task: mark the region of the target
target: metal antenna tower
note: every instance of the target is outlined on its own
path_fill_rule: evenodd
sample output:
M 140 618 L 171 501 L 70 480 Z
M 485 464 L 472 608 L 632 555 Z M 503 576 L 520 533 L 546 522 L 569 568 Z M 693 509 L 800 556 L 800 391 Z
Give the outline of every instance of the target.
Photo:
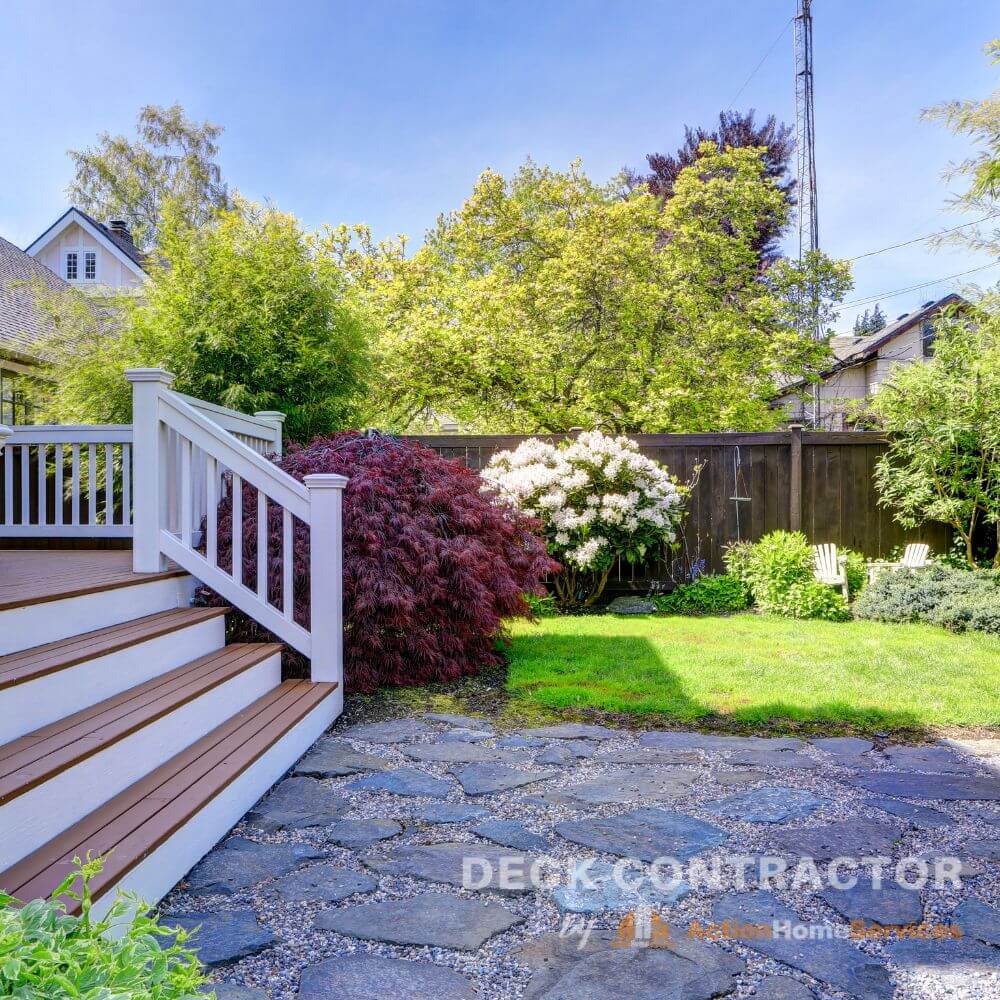
M 797 11 L 793 24 L 795 76 L 797 180 L 798 219 L 799 223 L 799 261 L 803 260 L 810 251 L 819 250 L 819 239 L 815 147 L 813 69 L 813 32 L 811 10 L 812 0 L 797 0 Z M 813 409 L 812 424 L 818 428 L 820 424 L 820 384 L 813 385 Z M 823 335 L 816 315 L 810 323 L 811 334 L 818 339 Z M 815 293 L 810 298 L 818 309 Z

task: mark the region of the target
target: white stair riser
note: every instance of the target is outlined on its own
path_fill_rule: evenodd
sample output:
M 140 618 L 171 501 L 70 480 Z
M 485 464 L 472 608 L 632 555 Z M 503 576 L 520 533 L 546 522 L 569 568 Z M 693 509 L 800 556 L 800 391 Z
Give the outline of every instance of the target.
M 0 691 L 0 744 L 8 742 L 176 668 L 190 661 L 220 649 L 225 645 L 225 619 L 220 615 L 46 675 Z
M 95 754 L 0 807 L 0 871 L 5 869 L 84 817 L 209 732 L 280 683 L 280 654 L 275 654 L 111 746 Z
M 151 904 L 158 902 L 211 850 L 246 813 L 286 772 L 333 722 L 339 713 L 332 696 L 325 699 L 238 777 L 120 881 L 116 889 L 132 891 Z M 96 901 L 92 912 L 100 918 L 105 914 L 114 901 L 115 890 L 110 890 Z
M 15 652 L 175 608 L 189 606 L 197 582 L 189 576 L 153 580 L 142 583 L 0 611 L 0 655 Z

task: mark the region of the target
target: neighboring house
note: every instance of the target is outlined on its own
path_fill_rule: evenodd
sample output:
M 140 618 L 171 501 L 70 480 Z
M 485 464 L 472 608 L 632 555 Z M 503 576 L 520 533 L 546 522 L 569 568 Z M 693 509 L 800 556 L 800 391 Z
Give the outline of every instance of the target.
M 934 319 L 943 309 L 967 302 L 959 294 L 951 293 L 938 300 L 929 301 L 914 312 L 902 315 L 881 330 L 864 337 L 838 336 L 830 342 L 835 361 L 819 375 L 820 410 L 818 426 L 826 430 L 842 430 L 851 427 L 850 410 L 855 403 L 874 394 L 896 366 L 922 361 L 933 354 Z M 772 406 L 786 409 L 790 422 L 816 426 L 813 416 L 815 386 L 805 380 L 798 380 L 784 387 Z
M 141 288 L 147 278 L 144 254 L 134 245 L 128 225 L 120 220 L 111 220 L 105 225 L 79 209 L 72 207 L 43 232 L 24 252 L 44 264 L 54 273 L 73 286 L 99 294 L 103 291 L 120 291 Z
M 67 287 L 66 283 L 46 267 L 5 239 L 0 238 L 0 424 L 8 425 L 30 422 L 30 414 L 24 391 L 24 382 L 40 359 L 37 345 L 48 333 L 45 320 L 36 307 L 34 287 L 40 282 L 54 290 Z

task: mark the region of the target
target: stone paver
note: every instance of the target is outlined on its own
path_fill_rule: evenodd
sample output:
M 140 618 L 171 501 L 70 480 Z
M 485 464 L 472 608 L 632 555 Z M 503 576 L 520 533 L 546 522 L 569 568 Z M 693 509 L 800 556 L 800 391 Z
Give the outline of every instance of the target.
M 288 778 L 278 784 L 248 815 L 248 822 L 263 830 L 298 829 L 328 825 L 343 816 L 350 808 L 350 801 L 315 778 L 300 776 Z
M 196 895 L 218 894 L 229 895 L 254 885 L 264 879 L 283 875 L 297 868 L 306 861 L 323 858 L 324 852 L 307 844 L 293 843 L 263 844 L 241 838 L 233 837 L 208 854 L 186 877 L 186 891 Z
M 496 751 L 471 742 L 460 741 L 452 743 L 438 743 L 418 744 L 402 748 L 402 752 L 412 759 L 424 762 L 447 763 L 496 762 L 498 755 Z
M 423 846 L 398 846 L 377 854 L 365 855 L 361 859 L 367 867 L 384 874 L 408 877 L 477 891 L 486 890 L 514 893 L 529 892 L 532 888 L 528 870 L 537 857 L 514 849 L 502 849 L 480 844 L 446 843 Z M 466 858 L 484 862 L 482 866 L 475 864 L 470 867 L 471 883 L 467 884 L 465 874 Z
M 455 728 L 441 734 L 437 738 L 440 743 L 450 743 L 454 742 L 463 743 L 478 743 L 493 738 L 495 734 L 491 731 L 487 731 L 459 728 Z
M 595 805 L 618 803 L 657 801 L 668 801 L 686 794 L 698 778 L 698 772 L 686 769 L 662 769 L 646 772 L 626 771 L 613 773 L 593 780 L 566 787 L 560 794 L 568 800 L 583 804 Z
M 368 892 L 376 888 L 375 880 L 361 873 L 344 869 L 333 862 L 297 870 L 276 880 L 269 889 L 286 901 L 309 901 L 338 902 L 356 894 Z
M 263 989 L 228 982 L 209 984 L 201 991 L 205 993 L 214 992 L 217 1000 L 268 1000 L 267 992 Z
M 776 823 L 805 818 L 821 807 L 832 805 L 830 800 L 819 797 L 805 790 L 779 786 L 766 786 L 729 796 L 725 799 L 704 804 L 703 809 L 716 815 L 754 823 Z
M 753 993 L 753 1000 L 815 1000 L 815 995 L 811 989 L 788 976 L 774 975 L 764 978 Z
M 345 955 L 333 958 L 307 968 L 303 973 L 298 996 L 299 1000 L 366 1000 L 378 997 L 395 1000 L 476 1000 L 471 984 L 465 977 L 450 969 L 424 961 L 408 961 L 372 955 Z
M 859 880 L 854 887 L 845 889 L 827 888 L 820 895 L 832 907 L 850 920 L 860 920 L 885 926 L 906 926 L 919 924 L 923 917 L 923 909 L 918 892 L 903 888 L 891 881 L 886 881 L 877 889 L 871 882 Z
M 561 772 L 551 769 L 521 769 L 498 763 L 471 764 L 452 771 L 468 795 L 480 795 L 504 791 L 556 777 Z
M 340 733 L 343 738 L 384 745 L 409 742 L 437 732 L 433 727 L 421 721 L 410 719 L 397 719 L 394 720 L 352 727 Z
M 671 885 L 655 886 L 649 876 L 640 876 L 635 872 L 628 872 L 628 886 L 615 877 L 614 866 L 605 862 L 595 862 L 591 864 L 582 864 L 570 875 L 568 884 L 552 891 L 552 898 L 562 912 L 594 914 L 634 911 L 641 907 L 648 907 L 657 910 L 675 903 L 690 892 L 690 888 L 682 879 Z
M 430 804 L 421 807 L 413 813 L 414 819 L 427 823 L 442 824 L 463 823 L 481 819 L 489 815 L 489 810 L 481 807 L 464 803 L 454 803 L 444 802 Z
M 851 779 L 851 784 L 869 791 L 908 798 L 931 800 L 958 801 L 976 800 L 983 801 L 1000 801 L 1000 776 L 972 776 L 938 773 L 924 773 L 887 771 L 865 774 Z
M 673 765 L 698 763 L 700 758 L 696 752 L 683 750 L 662 750 L 650 748 L 638 748 L 602 752 L 595 758 L 595 762 L 612 765 L 651 767 L 669 766 Z
M 489 721 L 483 718 L 457 714 L 441 713 L 428 713 L 423 716 L 425 720 L 442 723 L 459 729 L 479 731 L 492 731 L 492 727 Z
M 259 923 L 253 911 L 246 909 L 237 911 L 201 912 L 163 915 L 162 922 L 165 927 L 171 928 L 175 927 L 190 931 L 198 929 L 191 939 L 190 946 L 204 965 L 210 967 L 255 954 L 273 945 L 277 939 L 273 933 Z
M 899 827 L 867 820 L 857 819 L 841 821 L 817 827 L 779 830 L 772 834 L 773 842 L 784 854 L 796 857 L 809 857 L 815 860 L 828 860 L 839 857 L 860 857 L 889 853 L 900 836 Z
M 427 893 L 414 898 L 364 904 L 343 909 L 325 911 L 318 916 L 315 925 L 319 929 L 335 931 L 349 936 L 396 944 L 423 945 L 461 950 L 476 950 L 490 938 L 522 921 L 517 916 L 498 904 L 456 897 L 440 893 Z
M 774 738 L 716 735 L 679 731 L 654 732 L 643 733 L 639 740 L 640 746 L 655 749 L 690 749 L 706 751 L 723 751 L 768 750 L 772 751 L 791 750 L 801 750 L 806 744 L 797 738 L 778 737 Z
M 332 739 L 321 739 L 314 747 L 294 768 L 294 774 L 323 778 L 339 777 L 376 770 L 385 770 L 389 765 L 384 759 L 371 753 L 356 750 L 344 741 Z
M 704 850 L 716 847 L 726 842 L 728 835 L 724 830 L 685 814 L 656 808 L 645 808 L 613 817 L 565 821 L 555 825 L 556 832 L 566 839 L 586 847 L 616 855 L 650 861 L 660 857 L 671 857 L 684 860 Z
M 954 921 L 963 931 L 966 936 L 994 946 L 1000 946 L 1000 910 L 987 905 L 976 899 L 967 899 L 957 908 L 954 914 Z
M 325 835 L 328 842 L 335 845 L 351 849 L 361 849 L 366 848 L 377 842 L 397 836 L 404 831 L 402 825 L 394 820 L 376 818 L 365 820 L 346 819 L 338 821 L 326 828 Z
M 813 739 L 809 741 L 811 745 L 837 757 L 854 758 L 870 752 L 874 749 L 874 743 L 868 740 L 852 737 L 832 737 Z
M 931 830 L 954 824 L 954 819 L 947 814 L 929 807 L 921 806 L 884 796 L 878 796 L 866 800 L 865 804 L 907 821 L 909 825 L 916 829 Z
M 750 936 L 744 943 L 750 948 L 838 988 L 851 996 L 872 1000 L 893 1000 L 894 990 L 890 976 L 885 967 L 861 951 L 848 941 L 834 937 L 803 941 L 791 936 L 761 934 Z M 793 924 L 805 923 L 799 915 L 776 899 L 770 892 L 756 891 L 747 893 L 725 895 L 713 905 L 713 917 L 717 924 L 727 920 L 768 927 L 776 920 L 786 920 Z
M 446 798 L 453 788 L 452 783 L 416 769 L 404 767 L 373 774 L 357 780 L 345 786 L 348 790 L 383 791 L 402 796 L 421 797 Z
M 473 827 L 472 832 L 503 846 L 524 851 L 545 851 L 550 845 L 548 838 L 529 830 L 520 823 L 514 820 L 489 819 Z
M 603 726 L 575 723 L 566 723 L 558 725 L 534 728 L 523 730 L 521 735 L 545 740 L 554 739 L 585 740 L 615 740 L 620 738 L 620 732 Z

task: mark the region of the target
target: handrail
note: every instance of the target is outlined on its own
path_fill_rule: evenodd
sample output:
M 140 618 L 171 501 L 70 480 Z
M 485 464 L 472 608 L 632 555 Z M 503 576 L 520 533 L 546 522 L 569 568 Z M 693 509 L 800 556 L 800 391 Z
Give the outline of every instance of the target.
M 214 419 L 220 408 L 171 391 L 172 374 L 158 369 L 136 369 L 125 373 L 133 387 L 134 479 L 134 569 L 138 572 L 158 571 L 172 560 L 311 660 L 312 679 L 342 683 L 341 497 L 346 477 L 314 474 L 300 483 Z M 309 527 L 310 621 L 307 626 L 294 619 L 294 548 L 296 519 Z M 227 491 L 231 501 L 230 548 L 230 567 L 219 565 L 219 501 Z M 244 554 L 252 565 L 253 585 L 248 585 Z M 280 596 L 272 601 L 277 581 L 280 577 Z
M 199 399 L 176 391 L 171 391 L 173 396 L 183 401 L 256 451 L 263 454 L 274 453 L 280 456 L 282 449 L 282 426 L 286 415 L 277 411 L 259 411 L 252 416 L 218 404 Z

